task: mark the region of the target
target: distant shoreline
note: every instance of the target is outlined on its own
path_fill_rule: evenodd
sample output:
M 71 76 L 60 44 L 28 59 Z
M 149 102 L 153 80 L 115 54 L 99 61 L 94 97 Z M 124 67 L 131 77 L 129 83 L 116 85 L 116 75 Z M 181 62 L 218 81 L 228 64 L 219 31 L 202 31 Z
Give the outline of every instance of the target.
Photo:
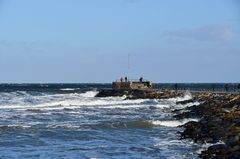
M 1 84 L 0 85 L 0 92 L 4 90 L 4 91 L 11 90 L 16 91 L 14 90 L 21 91 L 28 91 L 37 88 L 40 90 L 46 91 L 50 91 L 54 89 L 56 90 L 71 88 L 69 89 L 76 88 L 87 88 L 91 89 L 95 88 L 100 89 L 111 89 L 113 84 L 109 83 L 29 83 L 3 83 Z M 240 92 L 240 83 L 153 83 L 153 88 L 155 89 L 178 90 L 183 91 L 188 90 L 192 92 L 198 91 L 205 92 L 203 91 L 212 92 Z

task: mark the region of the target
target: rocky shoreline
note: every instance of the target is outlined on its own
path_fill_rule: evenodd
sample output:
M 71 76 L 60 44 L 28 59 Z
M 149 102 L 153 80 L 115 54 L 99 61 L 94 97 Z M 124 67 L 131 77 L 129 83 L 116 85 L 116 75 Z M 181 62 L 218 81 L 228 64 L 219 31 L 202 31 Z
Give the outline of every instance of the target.
M 193 93 L 193 101 L 199 101 L 200 103 L 199 105 L 190 107 L 184 110 L 182 113 L 175 115 L 175 118 L 179 119 L 195 117 L 200 118 L 198 122 L 191 121 L 182 126 L 185 128 L 181 134 L 183 138 L 190 138 L 194 140 L 194 142 L 201 143 L 216 143 L 220 142 L 219 144 L 215 144 L 211 146 L 205 151 L 202 152 L 200 156 L 203 158 L 219 158 L 240 159 L 240 94 L 228 94 L 220 93 L 222 94 L 212 93 Z
M 200 157 L 205 158 L 209 158 L 240 159 L 240 94 L 220 93 L 196 92 L 192 94 L 192 99 L 184 101 L 177 102 L 176 104 L 184 104 L 191 103 L 197 100 L 200 104 L 185 108 L 184 110 L 174 110 L 175 116 L 176 119 L 195 118 L 201 119 L 198 122 L 194 121 L 189 122 L 182 126 L 185 130 L 181 134 L 182 138 L 191 138 L 194 142 L 201 143 L 210 143 L 214 144 L 200 154 Z M 108 90 L 101 90 L 97 95 L 97 97 L 117 96 L 121 96 L 125 95 L 127 99 L 147 99 L 145 98 L 154 99 L 158 99 L 171 98 L 175 97 L 184 96 L 184 92 L 179 92 L 175 91 L 151 89 L 152 90 L 114 90 L 110 89 Z

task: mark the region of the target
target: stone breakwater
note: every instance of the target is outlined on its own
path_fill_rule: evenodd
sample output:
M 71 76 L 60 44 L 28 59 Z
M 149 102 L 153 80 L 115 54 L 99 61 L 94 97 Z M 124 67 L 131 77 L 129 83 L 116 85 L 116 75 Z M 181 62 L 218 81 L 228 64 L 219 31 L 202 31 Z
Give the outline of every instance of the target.
M 184 96 L 184 92 L 169 91 L 163 91 L 156 89 L 145 89 L 127 90 L 122 90 L 106 89 L 102 89 L 104 90 L 100 90 L 96 97 L 100 97 L 117 96 L 126 96 L 127 99 L 160 99 L 171 98 L 179 96 Z
M 200 118 L 198 122 L 191 121 L 182 126 L 186 129 L 181 133 L 183 138 L 189 138 L 193 139 L 196 143 L 213 143 L 207 150 L 202 152 L 200 156 L 203 158 L 209 158 L 240 159 L 240 94 L 227 94 L 205 93 L 193 93 L 193 101 L 199 101 L 200 105 L 190 107 L 184 110 L 175 110 L 176 113 L 175 118 L 179 119 L 195 117 Z M 178 111 L 182 113 L 177 114 Z M 219 142 L 219 144 L 214 144 Z
M 205 150 L 201 152 L 200 157 L 208 159 L 208 158 L 227 159 L 240 159 L 240 94 L 215 93 L 201 92 L 196 92 L 192 94 L 192 99 L 184 101 L 177 102 L 176 104 L 183 104 L 192 103 L 197 101 L 201 104 L 192 106 L 184 109 L 174 110 L 175 116 L 173 116 L 177 119 L 192 118 L 199 118 L 199 121 L 193 121 L 189 122 L 182 126 L 185 130 L 181 134 L 182 138 L 191 138 L 194 142 L 199 143 L 211 143 L 212 145 Z M 136 99 L 143 98 L 158 99 L 171 98 L 175 97 L 184 96 L 184 92 L 167 91 L 157 90 L 101 90 L 97 95 L 97 97 L 117 96 L 121 96 L 125 95 L 127 99 Z

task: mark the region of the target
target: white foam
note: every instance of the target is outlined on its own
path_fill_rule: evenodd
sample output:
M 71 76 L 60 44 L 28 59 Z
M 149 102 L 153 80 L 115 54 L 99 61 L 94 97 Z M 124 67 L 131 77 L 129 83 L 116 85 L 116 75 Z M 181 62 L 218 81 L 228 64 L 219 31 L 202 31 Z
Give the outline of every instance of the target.
M 162 112 L 161 109 L 171 108 L 174 109 L 177 107 L 181 107 L 190 106 L 190 104 L 186 105 L 176 105 L 176 101 L 181 100 L 185 100 L 190 98 L 189 94 L 184 97 L 165 100 L 147 99 L 143 99 L 125 100 L 126 96 L 118 97 L 103 97 L 105 98 L 95 97 L 95 95 L 99 92 L 95 91 L 88 91 L 84 93 L 79 93 L 57 94 L 44 94 L 44 93 L 37 95 L 32 95 L 25 92 L 17 92 L 1 94 L 0 92 L 0 97 L 5 97 L 0 99 L 5 100 L 0 103 L 0 109 L 29 109 L 52 110 L 68 108 L 72 109 L 82 107 L 96 107 L 112 109 L 117 108 L 125 109 L 126 108 L 132 108 L 147 107 L 152 106 L 158 108 L 160 113 Z
M 88 91 L 88 92 L 77 94 L 79 93 L 59 94 L 43 94 L 36 96 L 25 93 L 20 95 L 20 98 L 16 98 L 16 96 L 12 94 L 6 94 L 9 98 L 5 101 L 1 103 L 1 105 L 0 109 L 48 109 L 46 110 L 52 109 L 75 108 L 83 106 L 89 106 L 93 107 L 100 106 L 107 108 L 127 108 L 134 107 L 143 106 L 147 104 L 152 104 L 154 105 L 158 103 L 156 100 L 143 99 L 129 100 L 123 100 L 127 97 L 126 96 L 118 97 L 95 98 L 95 95 L 99 92 L 95 91 Z
M 190 121 L 198 121 L 198 119 L 194 119 L 190 118 L 191 119 L 177 120 L 162 121 L 151 121 L 152 124 L 158 126 L 173 127 L 177 127 L 185 124 Z
M 197 144 L 193 144 L 189 142 L 186 142 L 186 140 L 180 140 L 178 135 L 174 132 L 166 132 L 168 137 L 163 138 L 164 137 L 158 138 L 160 137 L 152 137 L 152 139 L 154 147 L 155 147 L 161 150 L 161 157 L 159 158 L 174 159 L 180 159 L 189 158 L 191 155 L 191 158 L 198 158 L 198 157 L 194 152 L 190 151 L 187 153 L 183 153 L 183 150 L 182 152 L 181 147 L 183 147 L 190 150 L 193 146 L 193 145 L 197 146 Z M 176 147 L 178 147 L 181 149 L 176 149 Z M 169 140 L 168 136 L 169 138 L 170 136 L 171 140 Z
M 188 91 L 186 91 L 183 97 L 178 97 L 166 99 L 169 101 L 174 102 L 176 102 L 174 103 L 178 102 L 192 99 L 192 96 L 190 92 Z
M 170 105 L 164 104 L 158 104 L 154 106 L 157 108 L 163 109 L 170 108 Z
M 210 146 L 221 144 L 226 144 L 224 142 L 220 140 L 221 141 L 219 141 L 215 143 L 204 143 L 201 148 L 196 151 L 197 154 L 201 154 L 202 151 L 206 151 Z
M 22 128 L 30 128 L 32 126 L 28 125 L 23 125 L 15 124 L 13 125 L 0 125 L 0 127 L 5 127 L 5 126 L 9 128 L 17 128 L 15 127 Z
M 62 124 L 52 124 L 45 126 L 48 128 L 64 128 L 73 129 L 80 128 L 80 126 L 79 125 L 75 125 L 64 123 Z
M 193 102 L 192 102 L 184 104 L 180 104 L 174 105 L 174 109 L 182 109 L 190 107 L 196 105 L 197 107 L 200 103 L 197 101 Z
M 79 94 L 81 95 L 79 96 L 90 98 L 91 97 L 95 97 L 98 92 L 99 91 L 88 91 L 84 93 Z
M 76 89 L 70 88 L 63 88 L 59 90 L 66 91 L 72 91 Z

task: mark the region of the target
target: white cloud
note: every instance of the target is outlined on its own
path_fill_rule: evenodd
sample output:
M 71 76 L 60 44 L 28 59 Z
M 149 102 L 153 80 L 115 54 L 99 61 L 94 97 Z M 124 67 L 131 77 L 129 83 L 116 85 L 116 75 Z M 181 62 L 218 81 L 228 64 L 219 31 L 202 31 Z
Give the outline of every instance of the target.
M 228 41 L 238 37 L 238 33 L 234 31 L 229 27 L 220 27 L 210 26 L 206 26 L 204 27 L 192 29 L 181 29 L 173 31 L 167 31 L 162 34 L 163 37 L 173 38 L 192 39 L 200 41 Z

